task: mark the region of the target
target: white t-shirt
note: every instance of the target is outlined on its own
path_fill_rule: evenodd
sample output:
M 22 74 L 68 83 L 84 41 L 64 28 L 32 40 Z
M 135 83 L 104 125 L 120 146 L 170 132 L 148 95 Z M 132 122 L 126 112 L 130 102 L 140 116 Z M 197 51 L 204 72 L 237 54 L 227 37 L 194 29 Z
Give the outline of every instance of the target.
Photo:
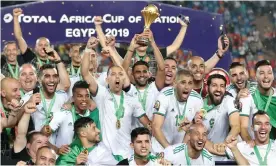
M 116 125 L 117 119 L 115 115 L 116 111 L 114 107 L 113 97 L 112 96 L 107 88 L 99 84 L 98 83 L 98 88 L 96 96 L 92 98 L 95 102 L 99 111 L 101 126 L 103 142 L 104 142 L 106 146 L 112 150 L 113 155 L 119 155 L 124 158 L 128 158 L 127 154 L 129 154 L 131 150 L 130 145 L 131 141 L 130 137 L 131 129 L 132 117 L 140 118 L 145 115 L 145 113 L 141 105 L 137 99 L 128 95 L 124 91 L 124 101 L 123 105 L 125 109 L 124 110 L 124 117 L 120 121 L 121 127 L 117 130 Z M 113 94 L 119 106 L 120 100 L 120 96 Z
M 74 136 L 74 125 L 73 118 L 71 110 L 66 110 L 62 109 L 53 113 L 53 118 L 49 124 L 52 130 L 57 133 L 55 145 L 56 145 L 59 149 L 62 145 L 71 144 Z M 88 110 L 87 110 L 84 115 L 79 114 L 79 116 L 83 117 L 87 117 L 90 115 L 90 111 Z
M 24 103 L 22 105 L 26 104 L 26 101 L 27 103 L 33 94 L 33 90 L 31 91 L 30 91 L 24 94 L 25 95 L 21 97 L 21 99 L 20 103 Z
M 245 157 L 251 166 L 258 166 L 260 165 L 258 159 L 256 155 L 253 147 L 252 147 L 244 141 L 238 143 L 237 146 L 242 155 Z M 276 144 L 275 140 L 270 140 L 271 142 L 271 149 L 267 157 L 267 166 L 275 166 L 276 164 Z M 268 145 L 269 144 L 265 145 L 257 146 L 260 154 L 263 159 L 265 156 Z M 231 159 L 234 159 L 234 156 L 230 149 L 227 146 L 226 151 L 227 157 Z
M 41 131 L 42 127 L 45 125 L 46 121 L 46 115 L 44 107 L 43 109 L 43 104 L 41 100 L 41 104 L 40 102 L 38 106 L 37 104 L 37 108 L 36 112 L 32 113 L 32 115 L 31 116 L 34 123 L 35 129 L 37 131 Z M 59 90 L 55 92 L 56 98 L 55 97 L 55 102 L 53 106 L 51 111 L 54 113 L 60 110 L 62 106 L 66 101 L 67 103 L 68 98 L 67 94 L 65 91 Z M 54 134 L 52 134 L 49 140 L 53 145 L 55 143 L 56 135 Z M 51 100 L 45 99 L 46 101 L 46 106 L 48 110 L 50 105 Z
M 164 116 L 164 122 L 162 127 L 162 131 L 167 140 L 170 145 L 181 143 L 183 140 L 185 133 L 184 131 L 178 131 L 179 127 L 177 121 L 178 123 L 178 119 L 179 113 L 182 115 L 184 111 L 183 111 L 186 106 L 185 113 L 185 118 L 186 116 L 189 121 L 192 121 L 197 111 L 198 113 L 203 106 L 203 101 L 201 97 L 196 91 L 192 90 L 190 94 L 186 103 L 181 103 L 177 100 L 175 95 L 174 88 L 170 87 L 166 87 L 161 91 L 156 100 L 154 112 L 154 114 L 158 114 Z M 159 143 L 156 139 L 157 138 L 152 137 L 152 149 L 154 153 L 158 153 L 163 151 L 164 148 Z
M 192 159 L 188 156 L 185 155 L 188 154 L 188 145 L 183 143 L 182 143 L 174 145 L 170 146 L 168 146 L 164 151 L 164 158 L 172 163 L 172 164 L 177 165 L 188 165 L 187 160 L 187 159 L 191 159 L 190 160 L 191 165 L 203 165 L 214 166 L 215 164 L 212 154 L 210 153 L 205 149 L 203 149 L 200 155 L 197 159 Z
M 236 109 L 234 105 L 234 98 L 228 95 L 226 95 L 223 99 L 221 104 L 214 107 L 212 110 L 208 111 L 203 121 L 203 124 L 207 127 L 208 133 L 208 138 L 211 142 L 216 143 L 220 143 L 224 142 L 229 133 L 229 126 L 230 128 L 229 121 L 229 115 L 230 117 L 232 113 L 238 112 L 240 111 Z M 226 159 L 225 157 L 218 156 L 214 156 L 215 161 L 222 161 Z
M 153 108 L 157 97 L 159 93 L 159 91 L 156 86 L 155 82 L 152 82 L 149 86 L 147 90 L 146 105 L 145 104 L 146 111 L 145 109 L 146 114 L 150 120 L 152 120 L 153 114 Z M 126 93 L 138 99 L 139 101 L 139 93 L 137 89 L 134 85 L 131 85 L 130 90 Z M 132 127 L 133 129 L 139 127 L 143 127 L 143 126 L 136 117 L 133 121 Z M 144 88 L 144 90 L 140 90 L 140 96 L 143 98 L 145 90 Z
M 88 156 L 88 160 L 86 164 L 89 165 L 115 165 L 119 162 L 117 161 L 116 161 L 111 152 L 104 144 L 105 143 L 100 142 L 89 154 Z

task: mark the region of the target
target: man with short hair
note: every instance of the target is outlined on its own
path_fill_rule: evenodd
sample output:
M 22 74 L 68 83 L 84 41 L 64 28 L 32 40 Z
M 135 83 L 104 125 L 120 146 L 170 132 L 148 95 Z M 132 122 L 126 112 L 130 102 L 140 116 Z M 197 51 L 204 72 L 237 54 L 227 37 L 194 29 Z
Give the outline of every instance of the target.
M 161 164 L 162 162 L 162 165 L 169 165 L 169 162 L 165 161 L 164 160 L 162 156 L 156 156 L 152 154 L 151 153 L 151 135 L 150 131 L 146 128 L 142 127 L 138 127 L 138 128 L 133 129 L 131 133 L 131 143 L 130 145 L 135 153 L 128 157 L 130 158 L 128 158 L 123 160 L 116 165 L 152 165 L 152 166 Z
M 270 122 L 272 126 L 272 127 L 270 135 L 271 140 L 276 138 L 276 112 L 275 114 L 276 106 L 276 90 L 272 86 L 274 80 L 274 76 L 272 67 L 269 61 L 265 60 L 263 60 L 256 63 L 255 67 L 257 83 L 257 87 L 254 92 L 250 95 L 244 98 L 239 99 L 242 103 L 242 110 L 241 114 L 248 117 L 243 119 L 244 121 L 244 126 L 249 128 L 250 124 L 249 118 L 251 116 L 258 110 L 264 110 L 268 114 L 270 118 Z M 246 132 L 242 132 L 241 135 L 244 141 L 248 142 L 252 142 L 252 138 L 250 137 L 254 136 L 246 130 L 244 131 Z
M 103 141 L 107 147 L 111 149 L 112 153 L 116 156 L 118 161 L 126 158 L 129 153 L 130 149 L 129 145 L 130 141 L 130 135 L 131 129 L 132 117 L 138 118 L 141 123 L 146 127 L 150 126 L 150 122 L 143 109 L 141 105 L 137 99 L 128 95 L 122 90 L 123 86 L 130 87 L 130 82 L 124 70 L 120 65 L 120 63 L 115 52 L 111 49 L 108 49 L 110 56 L 116 64 L 110 68 L 107 73 L 107 77 L 106 81 L 108 82 L 109 88 L 104 87 L 97 82 L 96 79 L 89 74 L 89 51 L 85 51 L 82 62 L 82 66 L 81 71 L 83 78 L 89 85 L 89 89 L 98 109 L 100 110 L 99 113 L 101 125 Z
M 84 164 L 91 165 L 114 165 L 118 163 L 114 158 L 111 152 L 104 144 L 105 143 L 100 142 L 100 131 L 96 126 L 96 125 L 92 119 L 88 117 L 83 117 L 79 119 L 74 123 L 74 130 L 77 137 L 77 138 L 70 146 L 70 152 L 66 154 L 60 156 L 57 161 L 57 165 L 86 165 Z
M 16 43 L 13 41 L 9 41 L 11 42 L 7 42 L 4 47 L 4 54 L 6 58 L 6 62 L 5 64 L 1 64 L 1 73 L 6 77 L 11 77 L 17 79 L 18 79 L 19 75 L 19 68 L 21 64 L 19 64 L 18 59 L 18 49 Z
M 214 166 L 215 164 L 212 154 L 207 151 L 204 147 L 207 140 L 207 129 L 204 125 L 199 123 L 200 124 L 193 124 L 189 129 L 189 135 L 190 137 L 189 141 L 185 144 L 186 143 L 175 144 L 177 145 L 168 146 L 164 151 L 164 158 L 172 163 L 172 164 L 177 165 L 210 165 Z
M 234 98 L 226 94 L 226 78 L 222 75 L 218 74 L 214 74 L 209 77 L 207 81 L 208 91 L 209 96 L 207 96 L 204 100 L 203 110 L 196 115 L 195 121 L 197 122 L 199 116 L 203 123 L 207 128 L 208 132 L 208 140 L 216 144 L 218 143 L 222 143 L 238 135 L 240 131 L 239 111 L 234 105 Z M 214 156 L 215 161 L 222 161 L 226 158 L 218 156 Z M 228 129 L 231 128 L 231 130 Z
M 43 146 L 39 148 L 38 149 L 36 155 L 36 159 L 35 163 L 29 162 L 20 161 L 15 165 L 20 166 L 35 165 L 39 165 L 54 166 L 56 162 L 56 158 L 57 156 L 54 150 L 52 149 L 48 146 Z
M 210 73 L 212 70 L 227 51 L 229 47 L 229 40 L 227 36 L 226 35 L 224 36 L 220 36 L 218 39 L 218 49 L 212 57 L 205 62 L 203 58 L 199 56 L 192 56 L 190 60 L 188 62 L 188 70 L 193 74 L 194 82 L 194 87 L 193 89 L 197 92 L 204 98 L 207 96 L 207 87 L 206 83 L 204 79 L 205 75 L 206 74 Z M 222 43 L 223 43 L 227 46 L 224 49 Z M 223 41 L 222 40 L 223 37 Z
M 77 81 L 73 87 L 73 99 L 72 106 L 71 110 L 67 110 L 61 109 L 53 114 L 53 118 L 49 124 L 49 125 L 51 129 L 51 133 L 43 133 L 47 135 L 57 132 L 57 136 L 55 144 L 59 149 L 60 147 L 60 152 L 58 153 L 63 153 L 63 149 L 69 149 L 67 148 L 61 148 L 62 146 L 66 146 L 72 143 L 74 135 L 74 130 L 73 125 L 77 119 L 81 118 L 82 117 L 89 117 L 94 120 L 95 123 L 98 129 L 100 129 L 99 112 L 97 108 L 93 110 L 89 110 L 89 101 L 90 97 L 88 87 L 89 89 L 89 85 L 84 81 Z
M 170 57 L 166 57 L 164 60 L 166 61 L 164 61 L 165 65 L 165 87 L 173 86 L 173 84 L 174 84 L 177 71 L 177 62 L 174 58 Z
M 239 154 L 241 153 L 243 157 L 247 160 L 250 165 L 264 165 L 271 166 L 275 165 L 276 161 L 276 144 L 275 140 L 269 139 L 269 133 L 270 135 L 272 125 L 270 123 L 270 118 L 266 112 L 262 111 L 258 111 L 253 115 L 252 120 L 252 130 L 254 130 L 254 147 L 244 141 L 245 142 L 239 142 L 239 143 L 234 139 L 227 144 L 228 148 L 226 148 L 226 155 L 231 159 L 235 159 L 239 163 L 240 159 L 239 159 L 241 155 Z M 241 163 L 242 166 L 245 163 Z
M 184 123 L 191 123 L 195 116 L 196 112 L 200 111 L 203 105 L 203 101 L 200 95 L 196 92 L 192 90 L 193 86 L 193 77 L 191 73 L 187 70 L 179 70 L 176 75 L 176 78 L 174 83 L 175 87 L 168 87 L 163 89 L 158 96 L 155 103 L 154 107 L 153 128 L 153 132 L 155 137 L 152 141 L 153 145 L 152 146 L 154 152 L 162 152 L 164 148 L 174 144 L 181 143 L 183 140 L 185 132 L 181 130 L 181 125 Z
M 155 81 L 151 83 L 149 83 L 150 76 L 149 69 L 149 65 L 147 62 L 143 61 L 138 61 L 133 65 L 132 70 L 132 76 L 128 76 L 134 78 L 134 84 L 131 84 L 130 89 L 126 92 L 129 94 L 133 96 L 138 99 L 146 113 L 146 114 L 150 120 L 152 120 L 153 114 L 152 108 L 153 108 L 156 98 L 158 95 L 160 90 L 164 87 L 165 73 L 165 66 L 163 58 L 155 42 L 151 31 L 149 30 L 143 34 L 149 38 L 150 38 L 150 43 L 153 49 L 154 54 L 157 64 L 157 73 Z M 133 52 L 129 52 L 125 57 L 124 61 L 123 66 L 126 72 L 128 70 L 131 63 L 131 57 L 133 56 Z M 130 45 L 129 49 L 134 49 L 140 46 L 136 43 L 138 39 L 134 37 Z M 138 121 L 136 118 L 133 125 L 132 123 L 133 128 L 139 127 L 143 127 L 142 126 Z
M 49 48 L 50 48 L 50 40 L 45 37 L 41 37 L 37 39 L 35 49 L 35 53 L 29 48 L 26 42 L 23 37 L 19 21 L 18 17 L 23 13 L 22 9 L 20 8 L 16 8 L 14 9 L 13 10 L 14 30 L 14 34 L 19 46 L 19 48 L 21 52 L 25 62 L 31 62 L 38 71 L 39 69 L 39 68 L 45 64 L 49 64 L 52 63 L 49 59 L 47 54 L 45 53 L 44 49 Z
M 50 131 L 48 126 L 50 122 L 53 117 L 53 113 L 59 110 L 62 106 L 67 100 L 68 98 L 66 93 L 63 89 L 67 88 L 70 83 L 68 75 L 65 68 L 63 64 L 59 63 L 57 65 L 59 72 L 58 74 L 57 71 L 52 65 L 48 64 L 43 65 L 40 69 L 39 77 L 39 81 L 41 85 L 40 92 L 39 92 L 41 100 L 41 101 L 37 106 L 37 110 L 36 112 L 32 114 L 32 119 L 34 122 L 35 130 L 38 131 L 42 130 L 43 126 L 46 125 L 47 131 L 51 132 Z M 50 137 L 50 141 L 53 145 L 55 142 L 55 137 L 53 134 L 51 138 Z M 60 90 L 55 90 L 59 87 Z M 63 86 L 65 85 L 66 87 Z

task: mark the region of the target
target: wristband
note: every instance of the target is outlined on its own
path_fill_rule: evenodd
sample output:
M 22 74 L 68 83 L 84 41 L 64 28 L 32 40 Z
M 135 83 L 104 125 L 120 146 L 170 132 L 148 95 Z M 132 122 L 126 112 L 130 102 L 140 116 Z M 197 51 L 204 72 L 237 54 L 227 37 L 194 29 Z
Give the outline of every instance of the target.
M 220 60 L 223 56 L 224 55 L 219 55 L 218 51 L 218 49 L 215 53 Z
M 59 61 L 55 61 L 55 64 L 58 64 L 62 62 L 61 60 L 57 60 Z
M 134 50 L 128 49 L 128 51 L 133 52 L 134 52 Z

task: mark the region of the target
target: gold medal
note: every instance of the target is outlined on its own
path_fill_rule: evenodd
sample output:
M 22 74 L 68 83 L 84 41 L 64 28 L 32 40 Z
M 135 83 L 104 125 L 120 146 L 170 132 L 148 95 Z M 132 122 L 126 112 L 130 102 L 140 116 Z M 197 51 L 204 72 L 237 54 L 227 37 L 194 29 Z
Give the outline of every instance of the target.
M 88 150 L 86 149 L 82 152 L 86 155 L 88 155 Z
M 201 115 L 203 119 L 204 119 L 207 113 L 208 112 L 204 109 L 202 107 L 200 110 L 200 117 Z
M 45 129 L 46 134 L 51 134 L 51 129 L 49 125 L 47 125 L 46 124 Z
M 117 120 L 116 124 L 116 128 L 119 129 L 121 126 L 120 120 Z

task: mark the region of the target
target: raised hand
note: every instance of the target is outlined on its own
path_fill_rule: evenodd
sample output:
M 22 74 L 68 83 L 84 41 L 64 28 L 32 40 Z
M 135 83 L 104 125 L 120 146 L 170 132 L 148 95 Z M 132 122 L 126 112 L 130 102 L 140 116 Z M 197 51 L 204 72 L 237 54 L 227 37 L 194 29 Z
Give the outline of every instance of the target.
M 30 100 L 35 103 L 40 103 L 41 101 L 41 97 L 40 93 L 35 93 L 37 94 L 33 94 Z
M 114 36 L 106 36 L 106 41 L 105 42 L 106 46 L 116 47 L 115 46 L 116 40 Z
M 226 141 L 226 146 L 230 149 L 237 147 L 237 145 L 238 141 L 236 137 L 232 137 L 227 140 Z
M 186 132 L 187 132 L 192 124 L 192 122 L 190 121 L 185 117 L 183 122 L 181 123 L 180 123 L 179 127 L 181 127 L 181 129 L 185 131 Z
M 48 56 L 48 59 L 51 61 L 56 62 L 61 60 L 60 56 L 58 54 L 53 48 L 49 47 L 48 47 L 44 49 L 46 50 L 45 51 L 48 53 L 53 52 L 53 55 L 52 53 L 53 56 Z
M 224 36 L 220 36 L 218 40 L 218 51 L 220 56 L 224 56 L 222 55 L 227 51 L 229 47 L 229 42 L 230 44 L 229 39 L 225 34 Z M 226 45 L 225 49 L 223 49 L 222 41 L 221 38 L 224 37 L 224 42 Z
M 12 99 L 11 102 L 9 102 L 7 103 L 8 107 L 11 111 L 18 111 L 21 107 L 23 103 L 21 103 L 17 100 L 16 99 Z
M 95 38 L 97 37 L 91 36 L 93 37 L 90 37 L 87 43 L 86 48 L 88 49 L 92 49 L 97 47 L 99 43 L 99 39 Z
M 24 106 L 24 109 L 25 113 L 31 114 L 32 113 L 36 111 L 36 106 L 35 102 L 28 102 L 30 103 L 26 103 Z
M 23 10 L 20 8 L 17 8 L 13 9 L 13 16 L 16 17 L 17 17 L 23 13 Z
M 95 16 L 94 20 L 94 24 L 97 25 L 101 25 L 103 22 L 103 20 L 101 16 Z

